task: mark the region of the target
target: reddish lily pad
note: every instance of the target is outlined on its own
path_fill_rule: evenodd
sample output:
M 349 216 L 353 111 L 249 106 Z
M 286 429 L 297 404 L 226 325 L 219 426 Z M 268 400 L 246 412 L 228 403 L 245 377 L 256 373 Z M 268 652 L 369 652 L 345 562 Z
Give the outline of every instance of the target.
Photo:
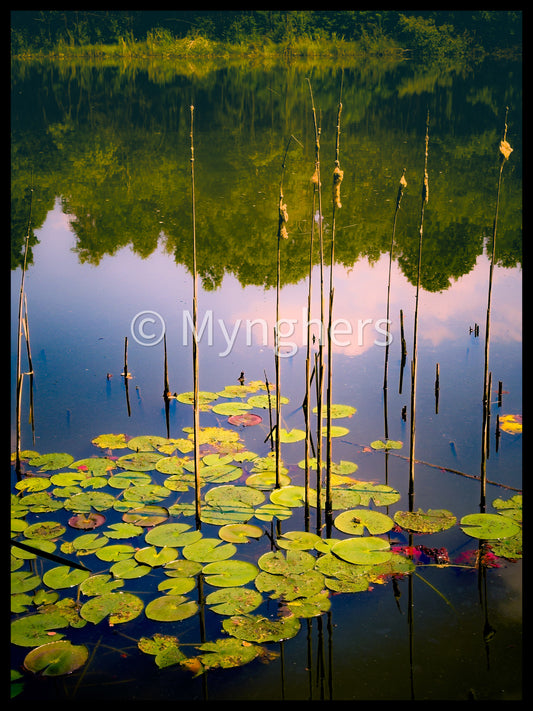
M 87 530 L 95 528 L 102 525 L 106 521 L 106 517 L 102 514 L 91 513 L 87 514 L 82 513 L 71 517 L 68 521 L 69 526 L 74 528 Z
M 253 426 L 262 423 L 262 420 L 261 416 L 251 413 L 246 412 L 241 414 L 233 415 L 228 418 L 228 423 L 232 425 L 239 426 Z

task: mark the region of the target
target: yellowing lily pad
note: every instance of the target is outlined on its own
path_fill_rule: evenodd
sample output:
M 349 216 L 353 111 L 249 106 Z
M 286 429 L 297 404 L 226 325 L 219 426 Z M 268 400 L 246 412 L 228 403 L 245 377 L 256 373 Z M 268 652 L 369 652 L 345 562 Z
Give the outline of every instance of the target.
M 112 592 L 92 598 L 81 607 L 80 616 L 87 621 L 97 624 L 107 618 L 110 624 L 116 624 L 128 622 L 140 615 L 144 607 L 143 601 L 135 595 L 125 592 Z
M 394 515 L 394 521 L 403 528 L 409 531 L 413 531 L 419 533 L 431 533 L 448 529 L 455 525 L 457 519 L 450 511 L 442 509 L 429 509 L 425 512 L 419 508 L 417 512 L 397 511 Z
M 291 615 L 273 620 L 264 617 L 260 615 L 236 615 L 223 620 L 223 627 L 226 632 L 232 636 L 252 642 L 262 643 L 286 640 L 296 636 L 300 629 L 301 625 L 298 617 Z
M 240 586 L 239 587 L 225 588 L 221 590 L 217 590 L 207 595 L 206 602 L 212 611 L 222 615 L 248 614 L 254 610 L 262 603 L 263 599 L 260 593 L 256 590 Z
M 219 530 L 218 534 L 221 539 L 233 543 L 248 543 L 250 538 L 259 538 L 263 535 L 263 531 L 260 527 L 244 523 L 239 523 L 235 524 L 229 524 L 222 526 Z
M 499 415 L 499 422 L 500 430 L 513 435 L 522 433 L 522 416 L 517 414 L 518 415 Z
M 92 443 L 97 446 L 104 449 L 123 449 L 128 447 L 125 434 L 103 434 L 96 437 L 92 440 Z

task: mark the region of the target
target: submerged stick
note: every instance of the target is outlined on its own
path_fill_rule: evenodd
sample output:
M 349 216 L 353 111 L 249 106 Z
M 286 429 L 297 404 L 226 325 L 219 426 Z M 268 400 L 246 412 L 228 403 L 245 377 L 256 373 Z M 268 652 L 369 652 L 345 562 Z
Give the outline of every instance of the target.
M 124 369 L 123 374 L 125 386 L 126 400 L 127 406 L 128 416 L 131 416 L 131 410 L 129 397 L 128 370 L 127 358 L 128 346 L 128 339 L 129 338 L 125 337 L 124 350 Z
M 191 156 L 190 160 L 191 168 L 191 198 L 192 220 L 193 272 L 193 339 L 192 344 L 193 366 L 193 420 L 194 454 L 195 492 L 195 506 L 196 526 L 198 530 L 201 524 L 200 515 L 201 483 L 200 479 L 199 436 L 200 429 L 199 422 L 199 376 L 197 330 L 197 276 L 196 243 L 195 187 L 194 174 L 194 133 L 193 128 L 194 106 L 190 105 L 190 146 Z

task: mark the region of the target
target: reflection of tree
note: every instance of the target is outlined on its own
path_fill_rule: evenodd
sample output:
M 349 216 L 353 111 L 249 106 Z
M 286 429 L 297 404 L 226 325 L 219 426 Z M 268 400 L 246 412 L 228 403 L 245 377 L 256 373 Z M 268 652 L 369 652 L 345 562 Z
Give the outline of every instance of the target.
M 274 286 L 276 279 L 277 186 L 280 160 L 288 135 L 295 133 L 304 146 L 290 151 L 284 192 L 290 205 L 289 240 L 283 244 L 282 283 L 295 282 L 307 276 L 313 140 L 305 78 L 309 68 L 279 67 L 275 71 L 223 69 L 194 80 L 175 75 L 157 83 L 138 71 L 98 70 L 87 67 L 56 70 L 39 64 L 23 82 L 14 76 L 12 215 L 13 267 L 25 236 L 24 194 L 33 177 L 47 199 L 40 203 L 32 224 L 40 226 L 55 196 L 61 196 L 64 210 L 71 215 L 79 260 L 93 264 L 127 246 L 145 258 L 160 245 L 190 269 L 192 265 L 187 115 L 190 95 L 194 93 L 197 112 L 195 149 L 197 254 L 198 270 L 205 288 L 218 288 L 226 271 L 235 275 L 241 283 Z M 491 110 L 475 113 L 476 125 L 469 123 L 468 80 L 431 82 L 429 93 L 422 93 L 411 68 L 345 67 L 343 97 L 343 155 L 345 171 L 343 208 L 336 218 L 336 260 L 349 267 L 362 257 L 375 261 L 388 250 L 390 219 L 399 174 L 406 166 L 408 186 L 399 217 L 397 233 L 399 264 L 410 280 L 416 265 L 419 128 L 428 103 L 448 107 L 445 113 L 432 109 L 439 126 L 431 157 L 433 190 L 427 214 L 422 287 L 438 291 L 472 268 L 489 233 L 495 150 L 494 91 L 485 91 Z M 323 190 L 330 190 L 339 69 L 326 65 L 314 68 L 315 103 L 320 107 L 322 131 L 321 145 Z M 507 178 L 498 260 L 504 267 L 520 263 L 521 220 L 519 151 L 517 146 Z M 325 238 L 327 242 L 330 203 L 324 199 Z M 476 108 L 484 97 L 481 88 L 476 94 Z M 39 111 L 29 111 L 29 94 Z M 402 85 L 402 98 L 395 92 Z

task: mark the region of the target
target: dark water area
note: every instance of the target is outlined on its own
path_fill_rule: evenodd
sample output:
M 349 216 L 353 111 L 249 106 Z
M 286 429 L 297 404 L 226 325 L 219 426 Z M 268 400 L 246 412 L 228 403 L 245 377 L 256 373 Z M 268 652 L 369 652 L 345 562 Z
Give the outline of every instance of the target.
M 283 196 L 289 214 L 288 237 L 280 245 L 280 376 L 282 427 L 295 435 L 305 429 L 304 411 L 308 291 L 312 285 L 312 359 L 318 354 L 321 274 L 327 313 L 330 274 L 333 283 L 332 402 L 357 410 L 332 422 L 342 428 L 332 438 L 333 462 L 348 463 L 353 480 L 389 487 L 400 497 L 384 506 L 371 499 L 367 507 L 390 517 L 409 508 L 410 395 L 426 124 L 427 120 L 429 201 L 425 204 L 418 312 L 414 511 L 447 510 L 457 518 L 454 526 L 434 533 L 412 533 L 397 524 L 377 536 L 417 564 L 409 573 L 371 577 L 362 592 L 341 592 L 325 585 L 327 603 L 319 613 L 300 616 L 298 634 L 262 644 L 266 651 L 243 666 L 210 669 L 195 676 L 197 662 L 161 667 L 137 643 L 158 634 L 176 637 L 185 657 L 196 660 L 199 645 L 232 638 L 223 624 L 233 617 L 215 611 L 207 596 L 220 588 L 202 571 L 185 597 L 197 603 L 195 615 L 176 621 L 154 620 L 144 612 L 121 625 L 100 621 L 58 629 L 64 639 L 87 648 L 90 659 L 70 675 L 46 678 L 24 669 L 25 657 L 36 644 L 12 644 L 11 668 L 24 674 L 18 699 L 163 700 L 521 700 L 521 556 L 496 554 L 461 528 L 461 517 L 482 511 L 493 514 L 522 490 L 522 432 L 498 429 L 508 415 L 522 418 L 522 184 L 521 65 L 490 61 L 468 67 L 421 66 L 411 62 L 352 65 L 314 64 L 225 66 L 154 64 L 12 64 L 11 392 L 11 452 L 16 451 L 17 330 L 25 239 L 30 225 L 24 286 L 33 372 L 23 378 L 20 425 L 22 478 L 12 465 L 12 492 L 20 503 L 35 490 L 23 481 L 51 477 L 46 493 L 64 506 L 47 512 L 34 504 L 18 522 L 59 522 L 66 529 L 55 542 L 55 554 L 84 564 L 95 574 L 108 574 L 112 564 L 75 543 L 82 532 L 67 524 L 77 505 L 70 498 L 86 491 L 111 494 L 120 501 L 102 511 L 107 520 L 96 535 L 123 521 L 127 500 L 154 503 L 172 512 L 166 522 L 194 525 L 192 489 L 169 489 L 168 474 L 153 467 L 145 475 L 153 491 L 120 492 L 108 482 L 57 484 L 53 475 L 75 471 L 67 465 L 43 472 L 36 454 L 69 453 L 75 461 L 108 456 L 113 464 L 131 449 L 96 446 L 92 440 L 106 433 L 184 440 L 192 423 L 192 406 L 172 396 L 164 409 L 164 344 L 166 340 L 170 394 L 177 395 L 193 390 L 191 317 L 193 269 L 190 140 L 191 104 L 194 108 L 195 225 L 197 244 L 200 391 L 219 394 L 200 415 L 201 427 L 226 428 L 239 435 L 239 450 L 215 450 L 243 472 L 221 484 L 256 490 L 246 483 L 259 459 L 272 453 L 268 408 L 253 406 L 243 410 L 263 417 L 259 426 L 230 425 L 224 387 L 276 380 L 274 351 L 279 187 L 284 153 Z M 328 537 L 315 507 L 308 521 L 294 501 L 286 516 L 267 518 L 257 502 L 247 522 L 261 529 L 261 538 L 235 544 L 235 558 L 257 565 L 284 532 L 311 531 L 323 538 L 347 538 L 336 526 Z M 503 133 L 513 150 L 502 171 L 490 311 L 490 407 L 488 459 L 481 461 L 487 303 L 501 155 L 498 149 Z M 166 591 L 168 567 L 155 565 L 141 578 L 111 576 L 145 605 Z M 320 213 L 312 199 L 315 144 L 309 83 L 321 131 L 323 266 L 318 242 Z M 55 594 L 47 579 L 22 594 L 16 578 L 12 618 L 16 621 L 37 613 L 39 592 Z M 304 441 L 281 441 L 282 459 L 292 486 L 304 486 Z M 262 602 L 251 614 L 272 620 L 295 614 L 289 598 L 261 590 Z M 342 208 L 332 211 L 331 192 L 339 96 L 342 100 L 340 148 Z M 12 576 L 28 570 L 41 577 L 59 563 L 27 557 L 12 546 Z M 56 589 L 60 598 L 73 599 L 79 611 L 91 598 L 75 586 Z M 133 538 L 109 539 L 138 551 L 149 545 L 144 529 Z M 389 256 L 399 181 L 407 179 Z M 203 538 L 219 538 L 216 519 L 202 523 Z M 481 466 L 486 466 L 486 505 L 480 508 Z M 371 445 L 381 440 L 400 442 L 399 448 L 384 451 Z M 444 549 L 449 564 L 437 564 L 429 550 Z M 26 339 L 22 337 L 21 368 L 28 373 Z M 384 364 L 388 339 L 388 388 L 384 399 Z M 13 540 L 29 542 L 17 523 Z M 130 378 L 124 378 L 125 338 Z M 334 234 L 334 266 L 330 273 L 330 246 Z M 408 356 L 402 361 L 402 328 Z M 30 384 L 35 422 L 30 422 Z M 264 389 L 237 398 L 243 403 Z M 215 452 L 204 444 L 202 457 Z M 269 503 L 271 490 L 259 490 Z

